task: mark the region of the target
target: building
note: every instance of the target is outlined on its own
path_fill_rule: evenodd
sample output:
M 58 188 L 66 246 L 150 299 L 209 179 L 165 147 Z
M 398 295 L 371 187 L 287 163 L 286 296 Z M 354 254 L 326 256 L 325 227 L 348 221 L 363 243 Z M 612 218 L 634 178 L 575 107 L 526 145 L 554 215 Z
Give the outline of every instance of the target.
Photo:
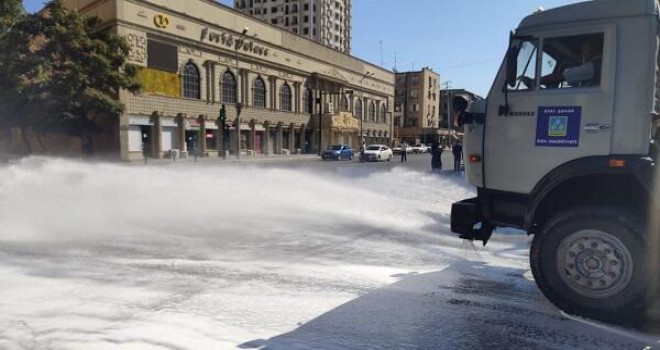
M 429 144 L 437 135 L 440 119 L 439 115 L 440 89 L 440 75 L 429 68 L 424 68 L 420 71 L 412 72 L 396 73 L 395 92 L 394 119 L 395 137 L 400 142 L 404 141 L 410 144 L 420 143 Z
M 352 9 L 351 0 L 234 0 L 234 7 L 238 10 L 294 33 L 311 39 L 339 51 L 347 53 L 351 53 L 351 33 Z
M 184 157 L 194 152 L 202 156 L 218 156 L 229 152 L 236 155 L 304 153 L 316 153 L 332 144 L 349 144 L 358 149 L 362 136 L 368 142 L 388 143 L 392 135 L 392 114 L 394 91 L 394 73 L 246 15 L 211 0 L 170 1 L 166 0 L 67 0 L 67 6 L 101 18 L 108 28 L 126 38 L 132 47 L 130 61 L 139 67 L 139 78 L 144 88 L 141 95 L 123 91 L 117 96 L 127 108 L 120 118 L 104 118 L 103 133 L 94 139 L 94 152 L 130 161 L 143 159 L 143 155 L 159 158 L 177 154 Z M 227 118 L 224 124 L 219 116 L 222 109 Z

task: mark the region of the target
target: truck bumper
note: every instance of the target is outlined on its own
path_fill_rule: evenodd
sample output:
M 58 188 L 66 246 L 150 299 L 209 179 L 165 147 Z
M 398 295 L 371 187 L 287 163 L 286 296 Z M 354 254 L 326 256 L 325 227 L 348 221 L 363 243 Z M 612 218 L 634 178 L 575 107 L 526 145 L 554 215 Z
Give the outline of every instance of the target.
M 483 241 L 484 247 L 490 238 L 495 227 L 487 223 L 483 218 L 479 202 L 479 198 L 475 197 L 461 201 L 452 204 L 451 215 L 451 231 L 458 234 L 460 238 L 474 241 L 475 240 Z
M 462 237 L 471 235 L 476 224 L 480 222 L 478 206 L 478 200 L 476 197 L 460 201 L 452 204 L 451 213 L 451 231 L 458 234 Z

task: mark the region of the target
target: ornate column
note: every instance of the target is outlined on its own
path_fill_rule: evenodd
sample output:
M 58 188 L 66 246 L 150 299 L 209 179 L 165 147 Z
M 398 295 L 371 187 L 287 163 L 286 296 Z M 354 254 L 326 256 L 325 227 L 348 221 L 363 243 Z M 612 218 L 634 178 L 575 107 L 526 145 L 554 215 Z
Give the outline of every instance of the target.
M 152 133 L 152 146 L 151 144 L 152 149 L 151 156 L 155 158 L 162 158 L 162 132 L 161 115 L 158 111 L 154 111 L 151 116 L 153 122 Z
M 296 150 L 295 143 L 295 128 L 293 123 L 291 123 L 289 129 L 289 150 L 291 154 L 295 153 L 295 148 Z
M 186 127 L 186 120 L 187 114 L 183 113 L 179 113 L 176 118 L 177 128 L 177 144 L 181 152 L 187 152 L 187 145 L 185 137 Z
M 283 142 L 283 124 L 284 123 L 280 122 L 277 125 L 277 133 L 275 145 L 275 153 L 278 154 L 282 154 Z
M 256 151 L 257 152 L 255 143 L 256 135 L 256 123 L 254 119 L 250 121 L 250 131 L 248 137 L 248 149 L 252 150 L 256 155 Z
M 199 124 L 198 141 L 198 149 L 199 151 L 198 156 L 202 157 L 205 156 L 207 150 L 206 137 L 206 115 L 202 114 L 200 114 L 197 120 Z
M 263 124 L 265 130 L 264 135 L 263 141 L 264 145 L 263 144 L 264 150 L 264 155 L 269 155 L 271 154 L 271 150 L 269 149 L 270 139 L 270 123 L 266 120 Z

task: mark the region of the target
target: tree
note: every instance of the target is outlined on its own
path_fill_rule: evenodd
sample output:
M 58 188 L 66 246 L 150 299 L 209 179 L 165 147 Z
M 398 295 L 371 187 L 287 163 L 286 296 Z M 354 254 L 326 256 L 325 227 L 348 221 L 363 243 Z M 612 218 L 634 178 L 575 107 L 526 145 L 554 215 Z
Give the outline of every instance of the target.
M 118 117 L 126 108 L 118 99 L 120 90 L 125 89 L 132 92 L 138 92 L 140 87 L 136 80 L 137 68 L 126 61 L 131 48 L 124 39 L 102 27 L 102 22 L 96 17 L 87 17 L 75 10 L 65 8 L 63 0 L 54 0 L 47 4 L 42 14 L 27 15 L 13 25 L 6 35 L 0 38 L 0 49 L 8 48 L 9 52 L 0 58 L 0 79 L 9 78 L 8 83 L 0 82 L 0 88 L 10 92 L 0 103 L 11 106 L 12 113 L 7 113 L 0 123 L 6 128 L 18 128 L 25 132 L 28 128 L 38 135 L 50 133 L 63 133 L 80 138 L 83 154 L 90 155 L 93 151 L 93 137 L 103 130 L 98 122 L 101 117 Z

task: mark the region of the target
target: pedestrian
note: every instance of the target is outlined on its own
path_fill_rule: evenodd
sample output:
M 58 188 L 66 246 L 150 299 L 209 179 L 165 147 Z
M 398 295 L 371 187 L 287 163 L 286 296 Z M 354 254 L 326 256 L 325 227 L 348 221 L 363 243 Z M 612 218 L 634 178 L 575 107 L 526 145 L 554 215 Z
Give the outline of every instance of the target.
M 405 143 L 401 144 L 401 162 L 407 162 L 407 144 L 404 142 Z
M 456 142 L 452 147 L 452 151 L 454 159 L 454 171 L 460 171 L 461 169 L 461 163 L 463 156 L 463 151 L 462 146 L 460 142 Z
M 442 145 L 436 140 L 432 142 L 431 149 L 432 158 L 431 162 L 432 172 L 437 173 L 439 173 L 442 169 L 442 158 L 441 160 L 443 150 Z

